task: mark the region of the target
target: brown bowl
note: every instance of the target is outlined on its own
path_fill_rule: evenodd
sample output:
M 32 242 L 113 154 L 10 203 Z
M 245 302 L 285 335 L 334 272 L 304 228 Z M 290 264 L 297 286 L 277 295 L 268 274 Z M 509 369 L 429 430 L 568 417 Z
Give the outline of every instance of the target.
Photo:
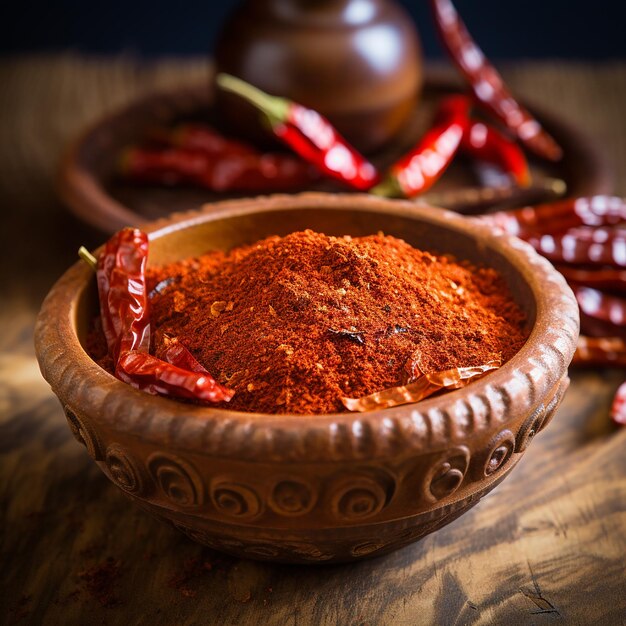
M 523 241 L 491 232 L 477 221 L 445 211 L 358 195 L 307 194 L 233 201 L 205 207 L 204 211 L 175 216 L 149 226 L 152 263 L 168 262 L 216 248 L 227 248 L 267 236 L 311 228 L 333 235 L 383 232 L 400 237 L 419 248 L 448 253 L 499 269 L 530 321 L 531 333 L 523 349 L 499 369 L 463 389 L 415 404 L 361 414 L 347 413 L 311 416 L 253 414 L 193 406 L 139 392 L 112 377 L 89 357 L 83 347 L 88 326 L 96 312 L 95 280 L 91 270 L 79 261 L 52 288 L 43 305 L 36 326 L 36 348 L 42 373 L 60 399 L 71 429 L 106 475 L 139 505 L 205 545 L 241 556 L 287 562 L 336 562 L 376 555 L 404 546 L 445 525 L 473 506 L 514 468 L 534 435 L 549 423 L 569 383 L 567 372 L 578 334 L 578 307 L 562 277 Z

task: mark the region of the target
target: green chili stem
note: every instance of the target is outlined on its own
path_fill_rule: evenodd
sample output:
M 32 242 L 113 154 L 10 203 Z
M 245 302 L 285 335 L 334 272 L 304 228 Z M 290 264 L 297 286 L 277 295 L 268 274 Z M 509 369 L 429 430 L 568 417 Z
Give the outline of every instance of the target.
M 380 183 L 368 191 L 371 194 L 388 198 L 403 198 L 404 194 L 399 184 L 395 178 L 388 177 Z
M 226 91 L 233 93 L 241 97 L 264 113 L 269 119 L 272 125 L 286 121 L 290 104 L 288 100 L 270 95 L 242 80 L 226 73 L 221 73 L 216 76 L 216 81 L 219 86 Z
M 88 265 L 89 265 L 92 270 L 97 271 L 97 259 L 83 246 L 81 246 L 78 251 L 78 256 Z

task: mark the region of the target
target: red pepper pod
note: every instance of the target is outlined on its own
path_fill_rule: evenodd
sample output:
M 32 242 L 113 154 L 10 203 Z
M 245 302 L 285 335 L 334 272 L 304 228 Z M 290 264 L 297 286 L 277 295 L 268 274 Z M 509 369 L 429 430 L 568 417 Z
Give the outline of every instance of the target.
M 192 150 L 200 152 L 207 155 L 217 157 L 229 155 L 243 155 L 256 154 L 257 150 L 253 147 L 243 142 L 225 137 L 209 126 L 202 124 L 185 123 L 177 125 L 168 134 L 167 138 L 172 146 L 186 150 Z
M 572 284 L 572 288 L 576 297 L 582 316 L 588 319 L 584 326 L 587 333 L 599 336 L 626 336 L 626 299 L 609 295 L 593 288 Z
M 104 250 L 99 257 L 96 271 L 101 312 L 102 326 L 111 358 L 115 364 L 121 353 L 130 350 L 148 351 L 150 340 L 150 328 L 147 304 L 148 300 L 145 273 L 148 251 L 148 236 L 138 229 L 126 228 L 115 234 L 106 244 Z
M 374 194 L 390 197 L 402 197 L 411 198 L 428 190 L 442 176 L 458 150 L 469 122 L 470 101 L 465 96 L 452 96 L 442 101 L 435 120 L 435 125 L 425 134 L 411 151 L 392 165 L 385 179 L 377 186 L 370 191 Z
M 221 173 L 221 180 L 229 180 L 229 173 L 231 182 L 227 187 L 232 190 L 236 189 L 260 192 L 291 191 L 304 189 L 319 178 L 319 172 L 307 162 L 299 158 L 287 154 L 273 153 L 267 153 L 241 162 L 241 168 L 237 172 L 236 163 L 232 163 L 234 171 L 229 171 L 231 164 L 228 160 L 222 160 L 217 166 L 215 171 Z M 214 188 L 218 189 L 219 183 L 215 179 Z
M 615 225 L 621 222 L 626 222 L 626 199 L 614 196 L 597 195 L 589 197 L 569 198 L 555 202 L 526 207 L 512 211 L 502 211 L 486 216 L 482 219 L 502 229 L 506 232 L 520 237 L 524 237 L 546 233 L 560 233 L 579 226 L 587 226 L 594 227 Z
M 605 366 L 626 367 L 626 342 L 622 339 L 618 337 L 592 337 L 580 335 L 578 341 L 577 348 L 572 363 L 576 365 L 592 365 Z
M 166 338 L 165 345 L 161 354 L 157 353 L 164 360 L 171 364 L 196 373 L 209 374 L 208 370 L 200 363 L 184 345 L 177 340 Z
M 154 150 L 135 147 L 126 149 L 120 160 L 120 174 L 127 180 L 138 183 L 153 183 L 171 186 L 179 184 L 203 184 L 209 170 L 211 161 L 206 155 L 200 152 L 177 149 Z
M 234 392 L 216 382 L 202 365 L 180 344 L 172 344 L 166 354 L 175 364 L 164 361 L 149 354 L 150 336 L 149 300 L 145 275 L 149 244 L 147 234 L 137 229 L 126 228 L 113 235 L 107 243 L 97 262 L 96 274 L 99 294 L 102 326 L 117 378 L 137 388 L 154 394 L 195 399 L 210 402 L 229 401 Z
M 583 284 L 588 287 L 604 290 L 619 292 L 626 294 L 626 270 L 621 270 L 609 268 L 598 268 L 574 267 L 564 264 L 555 264 L 556 269 L 565 277 L 568 282 Z
M 599 241 L 595 241 L 592 236 L 577 234 L 567 231 L 563 233 L 545 234 L 541 235 L 536 233 L 522 237 L 527 241 L 539 252 L 547 258 L 555 262 L 597 266 L 603 266 L 626 267 L 626 236 L 616 232 Z
M 216 382 L 209 374 L 187 370 L 162 360 L 143 352 L 130 351 L 121 355 L 116 367 L 116 377 L 137 389 L 153 394 L 212 402 L 230 401 L 235 392 Z
M 326 118 L 313 110 L 286 99 L 269 95 L 241 80 L 227 74 L 218 74 L 217 79 L 218 85 L 225 90 L 239 95 L 266 115 L 275 136 L 291 148 L 294 152 L 313 165 L 321 172 L 358 190 L 365 191 L 373 187 L 380 179 L 375 167 L 343 138 Z
M 562 156 L 562 149 L 531 114 L 515 100 L 499 73 L 486 58 L 471 36 L 451 0 L 430 0 L 431 7 L 440 36 L 453 61 L 468 81 L 477 100 L 500 120 L 530 149 L 538 155 L 549 160 L 558 161 Z
M 241 155 L 254 154 L 258 152 L 254 147 L 244 142 L 226 137 L 207 124 L 190 122 L 188 123 L 180 123 L 173 127 L 156 126 L 147 129 L 145 139 L 145 146 L 153 149 L 158 148 L 177 148 L 199 152 L 212 157 L 220 157 L 237 154 Z
M 469 124 L 463 136 L 461 147 L 461 151 L 476 159 L 490 163 L 499 167 L 506 173 L 511 175 L 518 186 L 527 188 L 531 183 L 531 177 L 528 162 L 524 153 L 520 147 L 493 127 L 482 122 L 474 121 Z
M 200 186 L 217 192 L 238 191 L 264 192 L 269 191 L 289 191 L 302 189 L 316 179 L 316 172 L 305 162 L 289 155 L 277 154 L 261 154 L 252 152 L 231 154 L 216 157 L 197 150 L 174 148 L 162 150 L 152 150 L 141 148 L 129 148 L 123 155 L 120 166 L 121 175 L 130 182 L 171 186 L 182 184 Z

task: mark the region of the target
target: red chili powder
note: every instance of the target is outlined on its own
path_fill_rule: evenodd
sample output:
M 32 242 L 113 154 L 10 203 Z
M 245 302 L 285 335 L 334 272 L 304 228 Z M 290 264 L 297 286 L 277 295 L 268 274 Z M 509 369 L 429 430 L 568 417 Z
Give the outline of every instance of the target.
M 480 366 L 500 357 L 504 363 L 520 349 L 527 336 L 524 314 L 514 302 L 502 277 L 494 270 L 421 251 L 396 238 L 380 234 L 366 237 L 333 237 L 307 230 L 283 237 L 273 236 L 252 245 L 236 248 L 227 253 L 216 251 L 148 271 L 148 288 L 153 291 L 151 313 L 153 350 L 158 356 L 167 338 L 175 338 L 184 344 L 215 378 L 237 391 L 228 408 L 269 413 L 325 413 L 344 410 L 340 398 L 364 396 L 400 384 L 404 364 L 417 351 L 426 374 L 458 367 Z
M 111 607 L 120 604 L 120 600 L 115 594 L 115 589 L 121 574 L 121 562 L 109 557 L 106 561 L 92 566 L 79 572 L 78 576 L 83 582 L 85 588 L 93 598 L 99 601 L 102 606 L 107 607 Z

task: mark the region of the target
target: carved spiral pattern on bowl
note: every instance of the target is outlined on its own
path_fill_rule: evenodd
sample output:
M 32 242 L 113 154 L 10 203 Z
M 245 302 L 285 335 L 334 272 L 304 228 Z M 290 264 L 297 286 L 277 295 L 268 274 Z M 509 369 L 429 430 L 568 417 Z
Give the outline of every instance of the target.
M 331 502 L 331 509 L 333 516 L 342 521 L 359 521 L 376 515 L 386 506 L 388 498 L 388 490 L 382 482 L 366 475 L 345 477 L 337 481 L 332 491 Z
M 458 446 L 448 451 L 445 456 L 434 463 L 430 470 L 426 473 L 423 490 L 427 500 L 434 502 L 442 499 L 452 494 L 459 488 L 463 481 L 469 465 L 470 455 L 469 449 L 465 446 Z
M 174 456 L 159 452 L 151 455 L 148 460 L 148 468 L 152 476 L 168 500 L 179 507 L 197 507 L 203 504 L 204 498 L 204 488 L 202 480 L 195 469 L 187 462 Z
M 137 495 L 145 492 L 145 481 L 143 475 L 143 471 L 139 463 L 118 444 L 112 444 L 107 447 L 105 462 L 112 481 L 119 487 L 128 492 Z
M 524 452 L 536 434 L 542 429 L 547 413 L 545 405 L 542 403 L 539 407 L 528 416 L 522 425 L 517 435 L 515 449 L 516 452 Z
M 75 412 L 71 410 L 68 406 L 64 406 L 64 411 L 70 428 L 75 439 L 80 443 L 85 446 L 90 456 L 95 460 L 100 461 L 103 459 L 102 450 L 98 436 L 91 427 L 87 426 L 83 420 L 77 416 Z
M 557 384 L 552 392 L 548 395 L 549 401 L 543 403 L 525 420 L 518 433 L 516 440 L 515 452 L 521 452 L 525 451 L 535 435 L 545 428 L 551 420 L 560 404 L 569 385 L 569 378 L 564 376 Z
M 313 508 L 317 499 L 317 492 L 312 486 L 303 482 L 292 480 L 281 480 L 275 484 L 271 492 L 268 502 L 271 509 L 279 514 L 287 516 L 297 516 L 305 514 Z
M 257 493 L 250 487 L 238 483 L 218 479 L 214 481 L 211 486 L 211 499 L 215 507 L 218 511 L 231 518 L 250 519 L 257 516 L 260 512 L 262 508 L 262 503 Z
M 480 465 L 479 476 L 484 477 L 491 476 L 502 469 L 507 463 L 512 456 L 515 449 L 516 439 L 512 432 L 508 429 L 500 432 L 495 438 L 494 436 L 482 457 L 485 461 Z
M 569 377 L 564 377 L 560 382 L 556 393 L 547 405 L 544 419 L 541 425 L 541 430 L 545 429 L 548 424 L 550 423 L 561 403 L 570 383 Z

